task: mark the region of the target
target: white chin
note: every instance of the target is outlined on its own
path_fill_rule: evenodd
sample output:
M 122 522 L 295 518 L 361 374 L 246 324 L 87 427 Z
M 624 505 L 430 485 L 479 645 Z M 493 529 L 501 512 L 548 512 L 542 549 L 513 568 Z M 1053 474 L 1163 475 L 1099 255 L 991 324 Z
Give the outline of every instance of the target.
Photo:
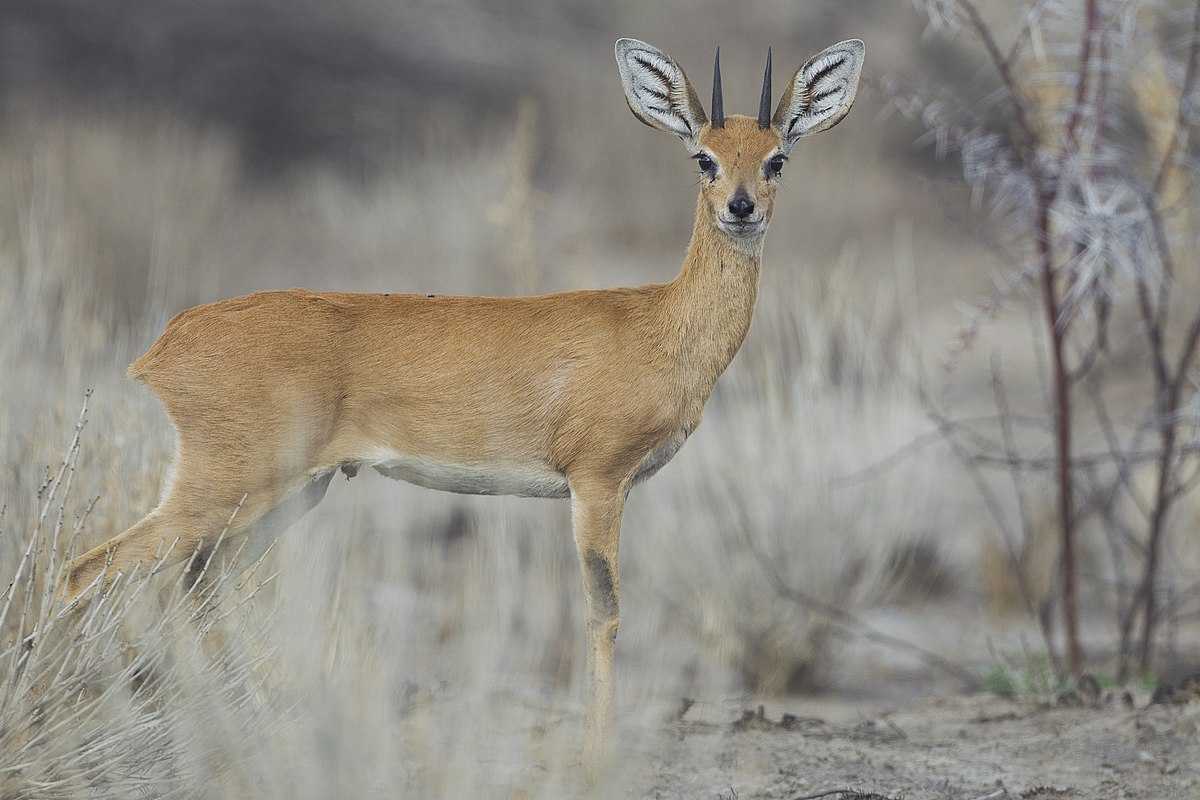
M 751 242 L 762 237 L 765 231 L 765 225 L 759 224 L 744 227 L 722 223 L 720 227 L 729 237 L 741 242 Z

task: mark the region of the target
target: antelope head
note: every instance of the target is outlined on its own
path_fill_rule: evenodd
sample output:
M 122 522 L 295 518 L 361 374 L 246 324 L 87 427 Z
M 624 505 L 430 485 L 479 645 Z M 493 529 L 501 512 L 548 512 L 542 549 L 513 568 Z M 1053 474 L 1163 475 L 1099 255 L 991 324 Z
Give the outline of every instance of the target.
M 843 119 L 855 100 L 865 49 L 862 40 L 845 40 L 815 55 L 797 71 L 787 85 L 777 108 L 771 113 L 771 55 L 768 51 L 757 118 L 723 113 L 719 50 L 715 59 L 710 120 L 682 68 L 670 56 L 641 41 L 625 38 L 616 41 L 615 52 L 627 101 L 634 115 L 646 125 L 678 136 L 697 163 L 701 176 L 701 213 L 739 248 L 758 248 L 772 215 L 774 196 L 790 152 L 799 138 L 831 128 Z

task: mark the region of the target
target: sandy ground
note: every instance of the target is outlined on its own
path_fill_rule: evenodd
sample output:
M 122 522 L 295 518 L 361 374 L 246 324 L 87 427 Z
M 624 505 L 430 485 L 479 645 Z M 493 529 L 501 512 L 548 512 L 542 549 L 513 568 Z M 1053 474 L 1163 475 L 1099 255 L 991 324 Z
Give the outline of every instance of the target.
M 960 799 L 1007 797 L 1034 798 L 1200 798 L 1200 703 L 1128 705 L 1121 697 L 1108 697 L 1093 705 L 1043 704 L 984 695 L 923 700 L 909 707 L 842 722 L 790 711 L 783 704 L 775 715 L 769 707 L 763 716 L 721 724 L 688 721 L 694 711 L 661 731 L 661 744 L 647 781 L 633 796 L 658 799 L 699 797 L 796 799 L 843 787 L 842 797 Z
M 626 707 L 619 710 L 613 764 L 603 785 L 588 792 L 577 782 L 579 762 L 575 747 L 583 725 L 581 713 L 526 703 L 501 715 L 509 735 L 487 739 L 470 768 L 487 773 L 485 795 L 520 800 L 545 797 L 634 798 L 641 800 L 801 800 L 808 798 L 888 800 L 976 800 L 1065 798 L 1163 800 L 1200 798 L 1200 699 L 1153 704 L 1149 695 L 1107 691 L 1099 698 L 1060 697 L 1050 701 L 1006 698 L 987 693 L 938 695 L 887 708 L 869 709 L 849 698 L 796 698 L 747 709 L 736 701 L 692 704 L 681 716 L 680 707 Z M 514 759 L 505 741 L 539 742 Z M 435 715 L 447 711 L 446 705 L 436 701 L 424 710 Z M 410 788 L 431 786 L 426 775 Z

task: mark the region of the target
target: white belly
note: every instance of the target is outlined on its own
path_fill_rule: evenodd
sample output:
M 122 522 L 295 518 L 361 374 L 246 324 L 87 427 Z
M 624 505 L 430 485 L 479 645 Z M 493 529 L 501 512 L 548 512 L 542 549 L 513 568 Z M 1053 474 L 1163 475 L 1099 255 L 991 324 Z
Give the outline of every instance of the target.
M 371 459 L 365 462 L 385 476 L 433 489 L 465 494 L 490 495 L 511 495 L 546 498 L 565 498 L 570 496 L 568 481 L 565 475 L 548 467 L 505 464 L 494 465 L 464 464 L 437 460 L 390 452 Z

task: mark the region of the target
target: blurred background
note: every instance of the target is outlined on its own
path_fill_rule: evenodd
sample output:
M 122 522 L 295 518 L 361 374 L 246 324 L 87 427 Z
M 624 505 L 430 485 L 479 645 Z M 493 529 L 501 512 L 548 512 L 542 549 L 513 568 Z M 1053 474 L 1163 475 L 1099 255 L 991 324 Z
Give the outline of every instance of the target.
M 753 114 L 767 44 L 776 47 L 779 84 L 813 52 L 852 33 L 872 41 L 868 78 L 944 64 L 939 73 L 955 76 L 953 49 L 922 43 L 923 15 L 864 2 L 761 3 L 750 6 L 535 4 L 232 1 L 127 3 L 119 7 L 18 1 L 6 4 L 0 30 L 0 81 L 8 138 L 32 137 L 71 156 L 71 202 L 92 221 L 104 206 L 91 274 L 113 290 L 127 315 L 141 314 L 151 285 L 170 284 L 170 301 L 181 304 L 292 282 L 314 287 L 395 288 L 400 277 L 415 289 L 510 291 L 518 256 L 532 260 L 534 291 L 603 284 L 619 279 L 662 280 L 672 276 L 691 227 L 693 184 L 676 142 L 631 127 L 610 51 L 616 37 L 636 34 L 671 53 L 688 68 L 701 96 L 709 96 L 714 48 L 725 46 L 730 108 Z M 892 256 L 896 210 L 913 204 L 912 166 L 933 154 L 913 147 L 914 127 L 887 115 L 869 90 L 852 127 L 811 144 L 791 184 L 796 224 L 780 225 L 770 244 L 777 254 L 811 252 L 810 271 L 834 265 L 847 245 Z M 135 253 L 151 243 L 146 216 L 171 213 L 189 220 L 155 228 L 160 253 Z M 123 174 L 129 191 L 113 190 L 108 173 Z M 536 222 L 525 232 L 515 217 L 528 213 Z M 174 248 L 201 260 L 184 266 Z M 177 199 L 164 197 L 176 185 L 189 186 Z M 924 212 L 938 214 L 927 197 Z
M 714 49 L 721 46 L 727 112 L 754 113 L 767 46 L 773 47 L 776 90 L 811 54 L 843 38 L 864 38 L 869 53 L 857 105 L 839 128 L 801 143 L 789 162 L 766 247 L 760 302 L 749 338 L 712 399 L 702 428 L 667 469 L 633 493 L 624 525 L 618 708 L 631 742 L 650 741 L 682 697 L 697 698 L 716 722 L 755 697 L 802 696 L 859 707 L 961 688 L 990 670 L 1023 675 L 1038 664 L 1038 621 L 1057 569 L 1049 484 L 996 501 L 1029 522 L 1019 560 L 929 409 L 970 417 L 994 402 L 995 361 L 1002 358 L 1014 404 L 1045 412 L 1044 329 L 1027 294 L 1007 294 L 978 336 L 965 338 L 980 296 L 994 296 L 1009 258 L 954 158 L 940 159 L 920 115 L 897 113 L 897 83 L 964 98 L 985 122 L 1004 118 L 985 53 L 969 36 L 940 37 L 931 5 L 844 0 L 742 3 L 429 0 L 7 0 L 0 8 L 0 342 L 0 575 L 9 581 L 42 510 L 45 470 L 65 458 L 84 390 L 94 390 L 65 509 L 81 551 L 125 529 L 156 503 L 170 458 L 170 426 L 150 392 L 122 376 L 180 308 L 265 288 L 512 295 L 669 280 L 677 271 L 690 234 L 696 191 L 694 167 L 677 141 L 643 126 L 628 112 L 612 55 L 614 39 L 633 35 L 674 55 L 708 105 Z M 204 724 L 167 717 L 182 741 L 199 737 L 222 780 L 212 796 L 254 791 L 313 798 L 392 784 L 446 798 L 501 785 L 526 786 L 527 796 L 556 796 L 556 767 L 576 761 L 583 699 L 583 604 L 566 503 L 446 496 L 368 476 L 335 485 L 323 505 L 285 536 L 261 573 L 273 580 L 241 608 L 229 636 L 255 642 L 240 652 L 264 674 L 249 697 L 214 704 Z M 1099 536 L 1085 543 L 1085 621 L 1099 661 L 1112 653 L 1110 575 Z M 1163 663 L 1193 659 L 1195 608 L 1178 604 Z M 1143 28 L 1173 58 L 1181 45 L 1169 2 Z M 1008 43 L 1024 23 L 1000 1 L 978 3 L 998 39 Z M 1194 535 L 1173 549 L 1180 592 L 1196 585 Z M 164 743 L 149 783 L 198 757 Z M 264 740 L 262 752 L 234 752 L 214 728 L 234 739 L 252 727 Z M 184 665 L 180 686 L 207 686 Z M 1184 504 L 1178 526 L 1195 525 L 1194 507 Z M 147 723 L 129 711 L 128 731 Z

